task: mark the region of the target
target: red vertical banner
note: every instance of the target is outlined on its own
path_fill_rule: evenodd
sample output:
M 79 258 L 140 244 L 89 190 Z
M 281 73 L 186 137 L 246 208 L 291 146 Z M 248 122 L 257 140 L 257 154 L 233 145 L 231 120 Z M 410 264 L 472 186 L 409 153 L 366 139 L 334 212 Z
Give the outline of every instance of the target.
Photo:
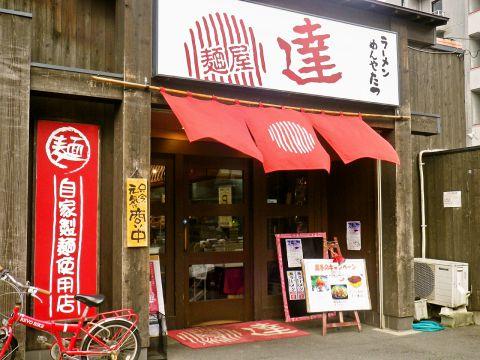
M 98 204 L 99 130 L 97 125 L 55 122 L 51 121 L 39 121 L 37 128 L 36 161 L 35 232 L 34 285 L 51 291 L 51 296 L 40 295 L 44 303 L 35 300 L 34 311 L 35 316 L 41 319 L 72 319 L 80 316 L 85 306 L 74 299 L 77 293 L 92 294 L 97 293 L 97 226 Z M 96 309 L 90 309 L 92 315 Z

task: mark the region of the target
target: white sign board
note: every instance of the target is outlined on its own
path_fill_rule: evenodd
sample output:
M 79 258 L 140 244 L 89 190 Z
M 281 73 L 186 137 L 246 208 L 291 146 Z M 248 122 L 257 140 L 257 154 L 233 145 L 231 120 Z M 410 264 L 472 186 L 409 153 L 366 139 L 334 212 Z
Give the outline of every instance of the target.
M 397 57 L 397 33 L 365 27 L 237 0 L 176 0 L 164 5 L 159 1 L 156 36 L 155 75 L 161 75 L 264 88 L 360 101 L 393 105 L 399 105 Z
M 160 261 L 158 256 L 150 256 L 150 283 L 149 306 L 149 332 L 150 336 L 158 336 L 161 334 L 161 330 L 160 325 L 161 325 L 162 329 L 166 331 L 165 313 L 165 308 L 161 275 Z M 161 324 L 158 323 L 158 320 L 156 316 L 157 312 L 163 315 L 161 319 Z
M 361 222 L 359 221 L 347 221 L 346 226 L 346 231 L 347 249 L 357 251 L 361 250 Z
M 447 192 L 443 192 L 443 204 L 444 208 L 458 208 L 462 207 L 461 196 L 461 191 L 451 191 Z
M 365 261 L 364 259 L 347 259 L 341 264 L 336 263 L 331 259 L 303 259 L 303 271 L 305 278 L 305 283 L 307 299 L 307 312 L 314 312 L 348 311 L 359 310 L 370 310 L 371 308 Z

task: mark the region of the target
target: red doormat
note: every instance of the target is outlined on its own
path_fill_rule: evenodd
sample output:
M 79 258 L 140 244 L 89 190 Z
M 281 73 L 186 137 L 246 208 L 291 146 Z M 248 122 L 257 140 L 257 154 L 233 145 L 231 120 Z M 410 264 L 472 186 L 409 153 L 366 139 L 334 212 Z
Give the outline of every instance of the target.
M 167 335 L 186 346 L 195 349 L 230 345 L 244 343 L 296 337 L 309 335 L 309 333 L 297 329 L 290 325 L 269 320 L 258 321 L 201 327 L 197 327 L 179 330 L 170 330 Z

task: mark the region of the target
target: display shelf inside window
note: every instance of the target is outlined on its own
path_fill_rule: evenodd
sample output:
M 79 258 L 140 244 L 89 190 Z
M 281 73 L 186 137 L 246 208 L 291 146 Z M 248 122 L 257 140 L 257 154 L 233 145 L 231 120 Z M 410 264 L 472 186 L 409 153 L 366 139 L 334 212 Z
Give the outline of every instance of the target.
M 290 217 L 271 217 L 267 219 L 267 229 L 268 249 L 272 250 L 276 249 L 276 244 L 275 235 L 280 234 L 301 233 L 308 232 L 308 225 L 309 221 L 307 216 L 292 216 Z
M 189 191 L 189 197 L 192 204 L 238 204 L 243 202 L 243 171 L 239 170 L 223 169 L 202 169 L 191 168 L 188 173 L 190 186 Z M 223 195 L 226 199 L 221 199 Z
M 162 209 L 166 202 L 165 169 L 164 165 L 153 164 L 155 165 L 151 165 L 150 180 L 150 227 L 150 254 L 165 254 L 166 234 L 166 218 L 165 214 L 162 214 Z
M 220 252 L 243 251 L 243 222 L 242 218 L 233 216 L 205 216 L 201 217 L 189 217 L 189 242 L 191 251 L 196 252 Z
M 267 204 L 293 205 L 302 206 L 307 205 L 308 199 L 307 192 L 308 194 L 308 172 L 278 172 L 267 175 L 267 198 L 266 200 Z
M 189 301 L 194 302 L 227 299 L 242 299 L 244 296 L 244 263 L 227 263 L 225 264 L 198 264 L 189 266 Z

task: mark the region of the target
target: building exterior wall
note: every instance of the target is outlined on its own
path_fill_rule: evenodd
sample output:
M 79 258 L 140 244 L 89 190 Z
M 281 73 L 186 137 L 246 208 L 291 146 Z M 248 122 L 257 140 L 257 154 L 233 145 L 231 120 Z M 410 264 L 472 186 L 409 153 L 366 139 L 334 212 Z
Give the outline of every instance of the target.
M 469 298 L 469 311 L 480 311 L 480 258 L 478 240 L 480 233 L 480 224 L 478 220 L 480 216 L 478 204 L 480 196 L 480 164 L 479 160 L 480 150 L 477 146 L 469 148 L 425 155 L 425 188 L 427 232 L 426 255 L 430 258 L 469 263 L 469 288 L 472 292 Z M 443 194 L 447 191 L 461 191 L 461 208 L 444 208 L 443 203 Z
M 0 155 L 8 154 L 0 166 L 1 199 L 9 213 L 14 213 L 21 219 L 12 226 L 2 214 L 0 220 L 0 249 L 7 249 L 0 254 L 0 260 L 9 267 L 17 269 L 21 280 L 32 279 L 33 243 L 32 224 L 34 177 L 34 143 L 36 120 L 43 119 L 96 122 L 101 126 L 100 228 L 100 288 L 109 298 L 104 308 L 131 307 L 140 314 L 140 328 L 144 347 L 148 345 L 148 249 L 131 249 L 124 246 L 126 231 L 124 185 L 126 178 L 137 172 L 146 179 L 150 172 L 151 107 L 166 106 L 160 95 L 137 89 L 126 89 L 94 82 L 91 75 L 101 72 L 112 77 L 140 83 L 151 81 L 152 21 L 152 0 L 57 1 L 54 6 L 47 6 L 44 1 L 0 0 L 0 8 L 6 8 L 10 13 L 0 13 L 0 37 L 4 37 L 2 52 L 6 59 L 0 65 L 5 70 L 0 73 L 0 97 L 5 103 L 0 110 Z M 385 240 L 384 258 L 389 262 L 384 270 L 385 313 L 391 328 L 410 328 L 413 312 L 413 280 L 412 179 L 410 161 L 415 155 L 415 140 L 410 136 L 413 129 L 425 126 L 414 116 L 411 121 L 384 122 L 379 120 L 371 122 L 398 150 L 403 166 L 386 165 L 382 167 L 383 211 L 385 223 L 375 225 L 382 228 Z M 317 107 L 347 111 L 409 115 L 422 107 L 414 101 L 426 101 L 420 90 L 421 84 L 414 82 L 430 71 L 408 49 L 408 40 L 429 43 L 433 37 L 433 30 L 429 25 L 414 23 L 404 18 L 393 18 L 387 14 L 340 5 L 333 1 L 284 1 L 280 3 L 272 1 L 266 3 L 368 26 L 398 31 L 400 47 L 401 105 L 398 109 L 384 106 L 270 92 L 256 89 L 214 87 L 210 84 L 170 80 L 172 86 L 211 93 L 214 88 L 220 95 L 253 100 L 269 100 L 289 105 Z M 449 110 L 464 102 L 459 91 L 452 103 L 444 101 L 445 123 L 453 130 L 444 134 L 449 143 L 460 143 L 451 121 L 457 116 Z M 459 64 L 448 58 L 438 61 L 436 57 L 429 60 L 438 62 L 438 73 L 432 74 L 436 82 L 447 71 L 452 71 L 452 77 L 456 78 Z M 374 258 L 373 247 L 376 239 L 370 239 L 368 256 Z M 29 349 L 37 349 L 32 333 L 27 344 Z M 426 106 L 424 112 L 436 114 L 435 107 Z M 372 195 L 375 190 L 366 183 L 362 184 Z M 336 208 L 340 217 L 349 215 Z M 12 10 L 26 12 L 22 14 L 10 14 Z M 373 178 L 373 167 L 367 178 Z M 339 221 L 333 228 L 342 228 Z M 437 91 L 448 91 L 443 86 Z
M 3 205 L 0 214 L 0 263 L 9 268 L 16 269 L 16 274 L 22 282 L 28 279 L 28 271 L 27 240 L 30 231 L 29 224 L 29 203 L 31 199 L 29 189 L 29 151 L 30 141 L 29 137 L 30 129 L 29 113 L 30 101 L 29 95 L 30 89 L 30 58 L 31 34 L 30 25 L 32 20 L 30 14 L 14 14 L 0 13 L 0 51 L 2 58 L 0 62 L 0 160 L 2 164 L 0 168 L 0 201 Z M 19 329 L 18 338 L 20 342 L 20 352 L 24 352 L 25 329 Z M 3 309 L 7 304 L 11 304 L 5 296 L 0 299 L 0 305 Z M 27 6 L 20 9 L 26 12 L 30 10 Z
M 412 106 L 412 111 L 427 114 L 435 114 L 440 116 L 441 133 L 436 136 L 413 135 L 412 163 L 413 183 L 412 189 L 413 201 L 413 231 L 415 242 L 415 257 L 421 256 L 420 197 L 420 186 L 419 181 L 418 158 L 420 151 L 431 149 L 452 149 L 465 147 L 466 143 L 464 135 L 466 130 L 464 99 L 464 81 L 463 77 L 464 59 L 459 57 L 455 54 L 431 54 L 410 49 L 409 56 L 412 71 L 410 75 L 411 87 L 410 97 Z M 447 72 L 443 69 L 451 69 Z
M 480 111 L 478 107 L 480 104 L 480 97 L 479 84 L 475 81 L 471 81 L 471 76 L 476 76 L 472 72 L 476 71 L 480 64 L 478 52 L 480 48 L 480 38 L 474 27 L 478 28 L 480 4 L 479 0 L 442 0 L 444 15 L 449 18 L 447 25 L 437 27 L 438 37 L 450 38 L 460 43 L 465 51 L 464 74 L 465 84 L 466 134 L 465 132 L 467 146 L 480 144 Z M 388 2 L 427 12 L 432 12 L 432 0 L 405 1 L 403 4 L 397 0 L 384 0 Z

